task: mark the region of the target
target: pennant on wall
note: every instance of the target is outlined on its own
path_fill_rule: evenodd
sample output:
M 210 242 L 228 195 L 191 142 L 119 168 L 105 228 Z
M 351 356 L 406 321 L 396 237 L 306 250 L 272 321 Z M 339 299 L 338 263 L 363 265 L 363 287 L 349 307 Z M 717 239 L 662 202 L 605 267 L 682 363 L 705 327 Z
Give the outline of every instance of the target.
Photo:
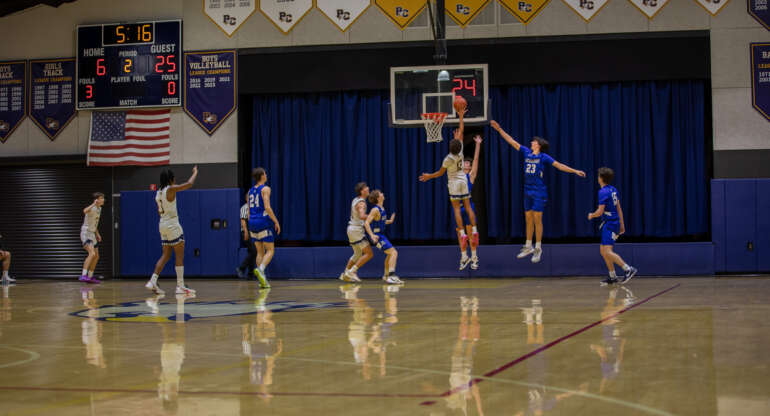
M 237 108 L 237 58 L 235 50 L 222 50 L 224 51 L 184 52 L 185 81 L 184 110 L 208 135 L 212 135 Z
M 527 24 L 542 11 L 551 0 L 530 0 L 526 1 L 516 0 L 498 0 L 499 3 L 512 14 L 519 19 L 522 23 Z
M 561 0 L 565 3 L 571 8 L 587 22 L 589 22 L 610 0 Z
M 19 126 L 26 115 L 27 105 L 26 73 L 27 65 L 27 61 L 9 61 L 7 62 L 0 62 L 0 142 L 5 143 L 15 129 Z
M 245 21 L 255 12 L 256 8 L 255 4 L 256 0 L 203 0 L 203 6 L 204 12 L 214 24 L 222 30 L 228 37 L 232 36 Z
M 651 20 L 661 11 L 670 0 L 629 0 L 634 6 L 644 14 Z
M 748 8 L 748 13 L 752 16 L 763 25 L 766 29 L 770 30 L 770 0 L 747 0 Z
M 260 11 L 282 32 L 287 35 L 299 21 L 313 8 L 313 0 L 293 0 L 289 2 L 285 0 L 260 0 Z
M 30 82 L 29 115 L 33 122 L 53 141 L 74 117 L 76 112 L 74 100 L 75 90 L 75 58 L 43 60 L 30 60 Z
M 696 2 L 709 12 L 712 16 L 716 16 L 721 10 L 730 0 L 695 0 Z
M 316 0 L 316 7 L 339 29 L 344 32 L 371 6 L 371 0 Z
M 425 0 L 375 0 L 375 4 L 381 9 L 384 14 L 388 17 L 402 30 L 406 28 L 426 7 L 427 1 Z
M 478 15 L 478 13 L 486 7 L 490 0 L 447 0 L 445 3 L 445 11 L 458 25 L 464 28 L 474 18 Z
M 750 43 L 752 85 L 752 106 L 764 116 L 770 122 L 770 43 Z

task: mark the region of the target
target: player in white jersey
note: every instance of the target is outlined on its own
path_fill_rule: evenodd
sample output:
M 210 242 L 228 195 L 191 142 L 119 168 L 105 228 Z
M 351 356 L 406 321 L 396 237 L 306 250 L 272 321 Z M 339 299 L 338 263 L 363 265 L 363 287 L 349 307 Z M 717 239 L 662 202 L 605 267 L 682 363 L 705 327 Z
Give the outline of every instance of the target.
M 364 227 L 364 223 L 368 216 L 366 208 L 367 208 L 366 199 L 369 195 L 369 186 L 364 182 L 360 182 L 356 184 L 354 189 L 356 196 L 351 203 L 350 218 L 347 229 L 347 235 L 349 239 L 349 243 L 353 250 L 353 254 L 350 258 L 343 273 L 339 277 L 340 280 L 352 282 L 360 282 L 360 278 L 357 275 L 357 270 L 361 267 L 373 257 L 373 253 L 370 245 L 366 237 L 366 232 Z
M 16 280 L 9 275 L 9 271 L 11 263 L 11 252 L 3 250 L 2 239 L 2 235 L 0 235 L 0 261 L 2 264 L 2 275 L 0 278 L 0 285 L 7 285 L 15 282 Z
M 160 217 L 159 225 L 162 247 L 162 255 L 156 263 L 152 277 L 147 283 L 145 287 L 157 294 L 164 294 L 157 284 L 158 277 L 173 252 L 175 256 L 175 269 L 177 280 L 176 294 L 194 295 L 195 291 L 187 287 L 184 282 L 184 248 L 185 244 L 183 230 L 179 222 L 177 207 L 176 193 L 189 189 L 193 186 L 198 174 L 197 166 L 194 166 L 192 175 L 187 182 L 177 185 L 172 170 L 164 170 L 160 176 L 160 189 L 156 194 L 155 199 Z
M 88 255 L 84 261 L 81 275 L 79 281 L 96 284 L 101 283 L 92 276 L 99 258 L 99 250 L 97 246 L 102 240 L 98 230 L 98 226 L 102 209 L 105 202 L 105 197 L 103 193 L 97 192 L 93 194 L 93 203 L 87 207 L 83 209 L 84 216 L 84 220 L 81 228 L 80 237 L 83 248 L 87 251 Z

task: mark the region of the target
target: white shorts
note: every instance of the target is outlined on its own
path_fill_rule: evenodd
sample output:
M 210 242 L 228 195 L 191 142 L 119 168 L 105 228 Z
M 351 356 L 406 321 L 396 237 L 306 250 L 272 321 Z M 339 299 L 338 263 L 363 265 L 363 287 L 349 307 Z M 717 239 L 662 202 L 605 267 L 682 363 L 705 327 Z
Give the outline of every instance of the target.
M 450 200 L 462 200 L 470 198 L 470 194 L 468 190 L 468 186 L 467 182 L 463 181 L 450 181 L 448 184 L 448 188 Z
M 174 222 L 170 223 L 159 223 L 159 229 L 161 240 L 162 245 L 167 246 L 173 246 L 180 243 L 180 242 L 184 242 L 183 230 L 181 226 L 178 222 Z
M 347 235 L 349 240 L 349 244 L 352 245 L 360 244 L 363 242 L 368 245 L 368 241 L 366 240 L 366 236 L 363 227 L 355 226 L 348 226 L 347 231 Z
M 89 232 L 87 229 L 83 228 L 81 230 L 80 237 L 82 245 L 85 246 L 89 244 L 93 246 L 94 247 L 96 247 L 97 243 L 97 239 L 94 232 Z

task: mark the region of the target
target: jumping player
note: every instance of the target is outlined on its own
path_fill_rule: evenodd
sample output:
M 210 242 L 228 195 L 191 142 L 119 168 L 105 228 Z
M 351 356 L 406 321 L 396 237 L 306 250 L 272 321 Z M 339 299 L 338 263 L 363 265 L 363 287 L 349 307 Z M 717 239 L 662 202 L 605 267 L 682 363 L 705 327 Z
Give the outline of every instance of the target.
M 625 233 L 624 219 L 617 189 L 611 185 L 614 178 L 614 171 L 607 167 L 600 167 L 598 171 L 598 182 L 601 188 L 598 193 L 598 207 L 596 211 L 588 214 L 588 220 L 601 217 L 602 221 L 600 226 L 601 234 L 600 253 L 608 268 L 609 276 L 601 281 L 602 285 L 618 283 L 625 283 L 635 276 L 637 269 L 624 262 L 622 258 L 613 251 L 613 247 L 618 237 Z M 624 271 L 624 275 L 620 280 L 616 277 L 615 264 L 621 266 Z
M 517 257 L 521 259 L 531 254 L 533 255 L 531 261 L 536 264 L 541 260 L 542 252 L 541 244 L 543 231 L 542 216 L 547 200 L 547 190 L 543 178 L 543 165 L 548 164 L 561 171 L 574 174 L 583 178 L 587 175 L 583 171 L 574 169 L 555 160 L 547 154 L 549 144 L 547 140 L 537 136 L 533 137 L 530 144 L 530 148 L 521 145 L 502 129 L 496 121 L 491 120 L 490 125 L 513 147 L 524 154 L 525 176 L 525 189 L 524 202 L 526 225 L 526 242 Z M 535 233 L 536 243 L 534 249 L 532 245 L 532 237 Z
M 374 190 L 368 197 L 369 203 L 373 206 L 364 224 L 364 226 L 369 238 L 369 242 L 374 245 L 386 254 L 385 265 L 383 280 L 389 284 L 404 284 L 395 273 L 395 271 L 398 253 L 385 235 L 385 226 L 393 223 L 395 219 L 395 214 L 394 212 L 388 220 L 384 205 L 385 195 L 379 190 Z
M 159 229 L 162 247 L 162 255 L 157 262 L 150 280 L 146 283 L 145 287 L 157 294 L 165 294 L 159 287 L 156 280 L 173 253 L 175 257 L 175 269 L 177 280 L 176 294 L 195 295 L 195 291 L 187 287 L 184 282 L 184 252 L 185 242 L 183 232 L 178 215 L 176 193 L 189 189 L 193 186 L 198 174 L 197 166 L 193 166 L 192 174 L 188 181 L 179 185 L 175 184 L 174 173 L 170 170 L 163 170 L 160 175 L 160 189 L 156 194 L 155 200 L 157 205 L 160 218 L 159 223 Z
M 105 196 L 102 192 L 97 192 L 92 195 L 94 199 L 90 205 L 83 209 L 84 219 L 81 229 L 80 237 L 83 248 L 87 251 L 88 255 L 84 261 L 81 275 L 78 281 L 95 284 L 101 283 L 93 275 L 97 263 L 99 259 L 99 250 L 97 246 L 102 240 L 98 230 L 98 226 L 102 209 L 105 202 Z
M 0 260 L 2 263 L 2 277 L 0 277 L 0 284 L 10 284 L 15 282 L 16 280 L 10 277 L 9 272 L 10 267 L 11 263 L 11 253 L 8 251 L 4 251 L 2 245 L 2 235 L 0 235 Z
M 464 161 L 463 170 L 466 176 L 468 183 L 468 188 L 469 196 L 472 192 L 472 188 L 477 176 L 478 170 L 478 162 L 482 140 L 481 135 L 477 135 L 473 137 L 476 143 L 473 160 L 466 158 Z M 471 238 L 470 245 L 471 254 L 470 261 L 471 269 L 476 270 L 478 269 L 478 261 L 477 250 L 478 242 Z M 461 206 L 461 214 L 466 230 L 467 234 L 472 234 L 472 230 L 470 224 L 470 220 L 464 206 Z M 475 207 L 471 198 L 470 204 L 475 214 Z M 469 263 L 467 262 L 460 265 L 461 270 Z
M 259 167 L 253 170 L 252 175 L 255 184 L 248 193 L 249 213 L 249 232 L 257 250 L 256 266 L 254 273 L 260 283 L 260 289 L 271 288 L 265 276 L 265 270 L 274 256 L 274 244 L 275 238 L 273 233 L 275 229 L 275 235 L 279 235 L 281 229 L 277 218 L 270 205 L 271 188 L 266 185 L 267 175 L 264 168 Z
M 366 199 L 369 195 L 369 186 L 364 182 L 360 182 L 356 184 L 354 189 L 356 196 L 351 203 L 350 219 L 348 223 L 347 234 L 351 248 L 353 249 L 353 254 L 348 261 L 345 270 L 339 277 L 340 280 L 351 282 L 359 282 L 361 281 L 357 274 L 357 270 L 369 261 L 373 256 L 372 250 L 365 233 L 364 223 L 367 218 L 366 207 Z

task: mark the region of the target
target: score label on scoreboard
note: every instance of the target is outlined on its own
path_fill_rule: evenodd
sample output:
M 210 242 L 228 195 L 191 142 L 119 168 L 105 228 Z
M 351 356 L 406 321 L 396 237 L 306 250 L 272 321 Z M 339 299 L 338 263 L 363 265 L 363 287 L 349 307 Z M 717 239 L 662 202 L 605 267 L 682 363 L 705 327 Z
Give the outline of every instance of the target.
M 119 24 L 106 24 L 77 26 L 77 110 L 181 106 L 181 73 L 182 69 L 181 20 L 173 20 Z

